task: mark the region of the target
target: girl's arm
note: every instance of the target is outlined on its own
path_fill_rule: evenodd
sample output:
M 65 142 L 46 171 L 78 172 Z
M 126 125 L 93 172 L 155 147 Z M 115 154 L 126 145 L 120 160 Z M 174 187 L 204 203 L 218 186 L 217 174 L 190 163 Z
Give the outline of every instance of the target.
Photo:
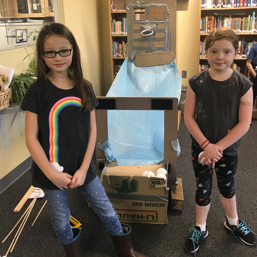
M 185 104 L 184 115 L 185 124 L 191 134 L 195 139 L 198 143 L 200 146 L 206 139 L 206 137 L 204 136 L 195 120 L 196 97 L 195 93 L 194 93 L 189 84 L 187 88 L 187 92 Z M 205 154 L 204 154 L 202 158 L 207 158 L 205 159 L 209 161 L 210 164 L 212 161 L 218 161 L 222 156 L 220 147 L 214 144 L 209 143 L 204 149 Z M 205 161 L 202 162 L 205 163 Z
M 247 59 L 246 65 L 248 69 L 254 78 L 256 77 L 256 72 L 255 72 L 251 63 L 252 61 L 252 59 Z
M 90 131 L 89 140 L 86 152 L 84 156 L 83 161 L 80 167 L 75 173 L 69 186 L 71 189 L 83 185 L 85 181 L 88 169 L 90 165 L 95 148 L 97 134 L 96 123 L 95 110 L 92 110 L 90 113 Z
M 61 172 L 57 172 L 52 168 L 42 147 L 38 140 L 38 119 L 37 114 L 27 111 L 26 110 L 25 123 L 25 131 L 26 145 L 33 159 L 48 179 L 52 181 L 59 189 L 67 188 L 70 183 L 72 176 L 66 173 Z
M 204 136 L 195 120 L 195 116 L 196 102 L 196 96 L 192 89 L 190 85 L 188 85 L 187 90 L 185 105 L 184 114 L 184 118 L 185 124 L 191 134 L 199 144 L 199 145 L 205 140 L 206 140 L 205 136 Z
M 223 138 L 218 142 L 216 143 L 221 147 L 222 151 L 240 139 L 249 129 L 251 121 L 252 116 L 253 96 L 253 91 L 251 87 L 241 98 L 240 102 L 239 113 L 239 121 L 237 125 Z

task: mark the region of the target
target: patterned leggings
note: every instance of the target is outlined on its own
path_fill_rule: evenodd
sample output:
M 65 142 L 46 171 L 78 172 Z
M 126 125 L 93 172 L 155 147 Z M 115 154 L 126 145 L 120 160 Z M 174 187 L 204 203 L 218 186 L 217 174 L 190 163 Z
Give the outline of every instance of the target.
M 226 198 L 231 199 L 235 194 L 235 179 L 237 167 L 238 159 L 238 155 L 234 156 L 224 155 L 219 161 L 215 163 L 215 167 L 213 170 L 212 165 L 208 166 L 206 165 L 202 166 L 198 161 L 198 156 L 201 151 L 197 148 L 192 143 L 192 159 L 194 171 L 195 174 L 197 187 L 195 201 L 200 206 L 205 206 L 209 204 L 211 196 L 212 188 L 212 175 L 213 171 L 215 168 L 217 178 L 218 187 L 221 195 Z

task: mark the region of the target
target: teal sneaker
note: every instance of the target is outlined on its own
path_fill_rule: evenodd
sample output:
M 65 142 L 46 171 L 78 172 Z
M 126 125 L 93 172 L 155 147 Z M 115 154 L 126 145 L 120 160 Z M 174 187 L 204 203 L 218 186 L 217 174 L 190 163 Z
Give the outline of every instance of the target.
M 191 232 L 190 236 L 186 239 L 185 246 L 185 250 L 189 252 L 194 253 L 199 250 L 200 245 L 202 244 L 207 237 L 208 236 L 208 232 L 207 228 L 206 231 L 201 231 L 199 227 L 197 226 L 194 227 L 189 229 L 190 233 Z
M 255 236 L 256 234 L 248 228 L 248 227 L 245 222 L 239 219 L 239 224 L 238 226 L 232 225 L 231 226 L 226 218 L 226 221 L 224 222 L 224 226 L 226 230 L 232 232 L 237 239 L 241 242 L 246 245 L 251 246 L 256 244 Z

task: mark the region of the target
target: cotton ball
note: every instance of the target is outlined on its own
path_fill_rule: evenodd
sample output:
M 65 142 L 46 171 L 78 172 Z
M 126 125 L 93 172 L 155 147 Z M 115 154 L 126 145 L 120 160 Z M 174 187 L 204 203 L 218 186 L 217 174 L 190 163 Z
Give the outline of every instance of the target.
M 52 162 L 54 163 L 51 163 L 52 168 L 57 172 L 61 172 L 65 169 L 56 162 Z
M 163 178 L 165 182 L 167 179 L 167 178 L 164 174 L 160 173 L 155 177 L 158 178 Z
M 156 175 L 160 174 L 164 174 L 166 177 L 167 173 L 167 170 L 163 168 L 159 168 L 156 172 Z
M 155 177 L 155 174 L 151 171 L 148 170 L 144 172 L 143 171 L 142 176 L 144 176 L 150 178 L 151 177 Z
M 198 158 L 199 161 L 203 166 L 202 162 L 202 158 L 201 157 L 204 152 L 203 150 L 199 155 Z M 206 161 L 204 165 L 208 165 L 208 161 Z

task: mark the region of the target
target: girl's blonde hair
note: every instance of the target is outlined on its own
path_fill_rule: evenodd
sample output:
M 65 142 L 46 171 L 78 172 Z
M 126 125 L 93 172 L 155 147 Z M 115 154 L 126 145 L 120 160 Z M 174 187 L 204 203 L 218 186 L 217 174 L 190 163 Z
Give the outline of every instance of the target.
M 205 50 L 207 51 L 213 45 L 215 41 L 226 40 L 230 41 L 232 44 L 235 50 L 237 52 L 239 39 L 236 33 L 231 29 L 222 27 L 223 28 L 218 28 L 217 30 L 213 31 L 207 36 L 205 44 Z

